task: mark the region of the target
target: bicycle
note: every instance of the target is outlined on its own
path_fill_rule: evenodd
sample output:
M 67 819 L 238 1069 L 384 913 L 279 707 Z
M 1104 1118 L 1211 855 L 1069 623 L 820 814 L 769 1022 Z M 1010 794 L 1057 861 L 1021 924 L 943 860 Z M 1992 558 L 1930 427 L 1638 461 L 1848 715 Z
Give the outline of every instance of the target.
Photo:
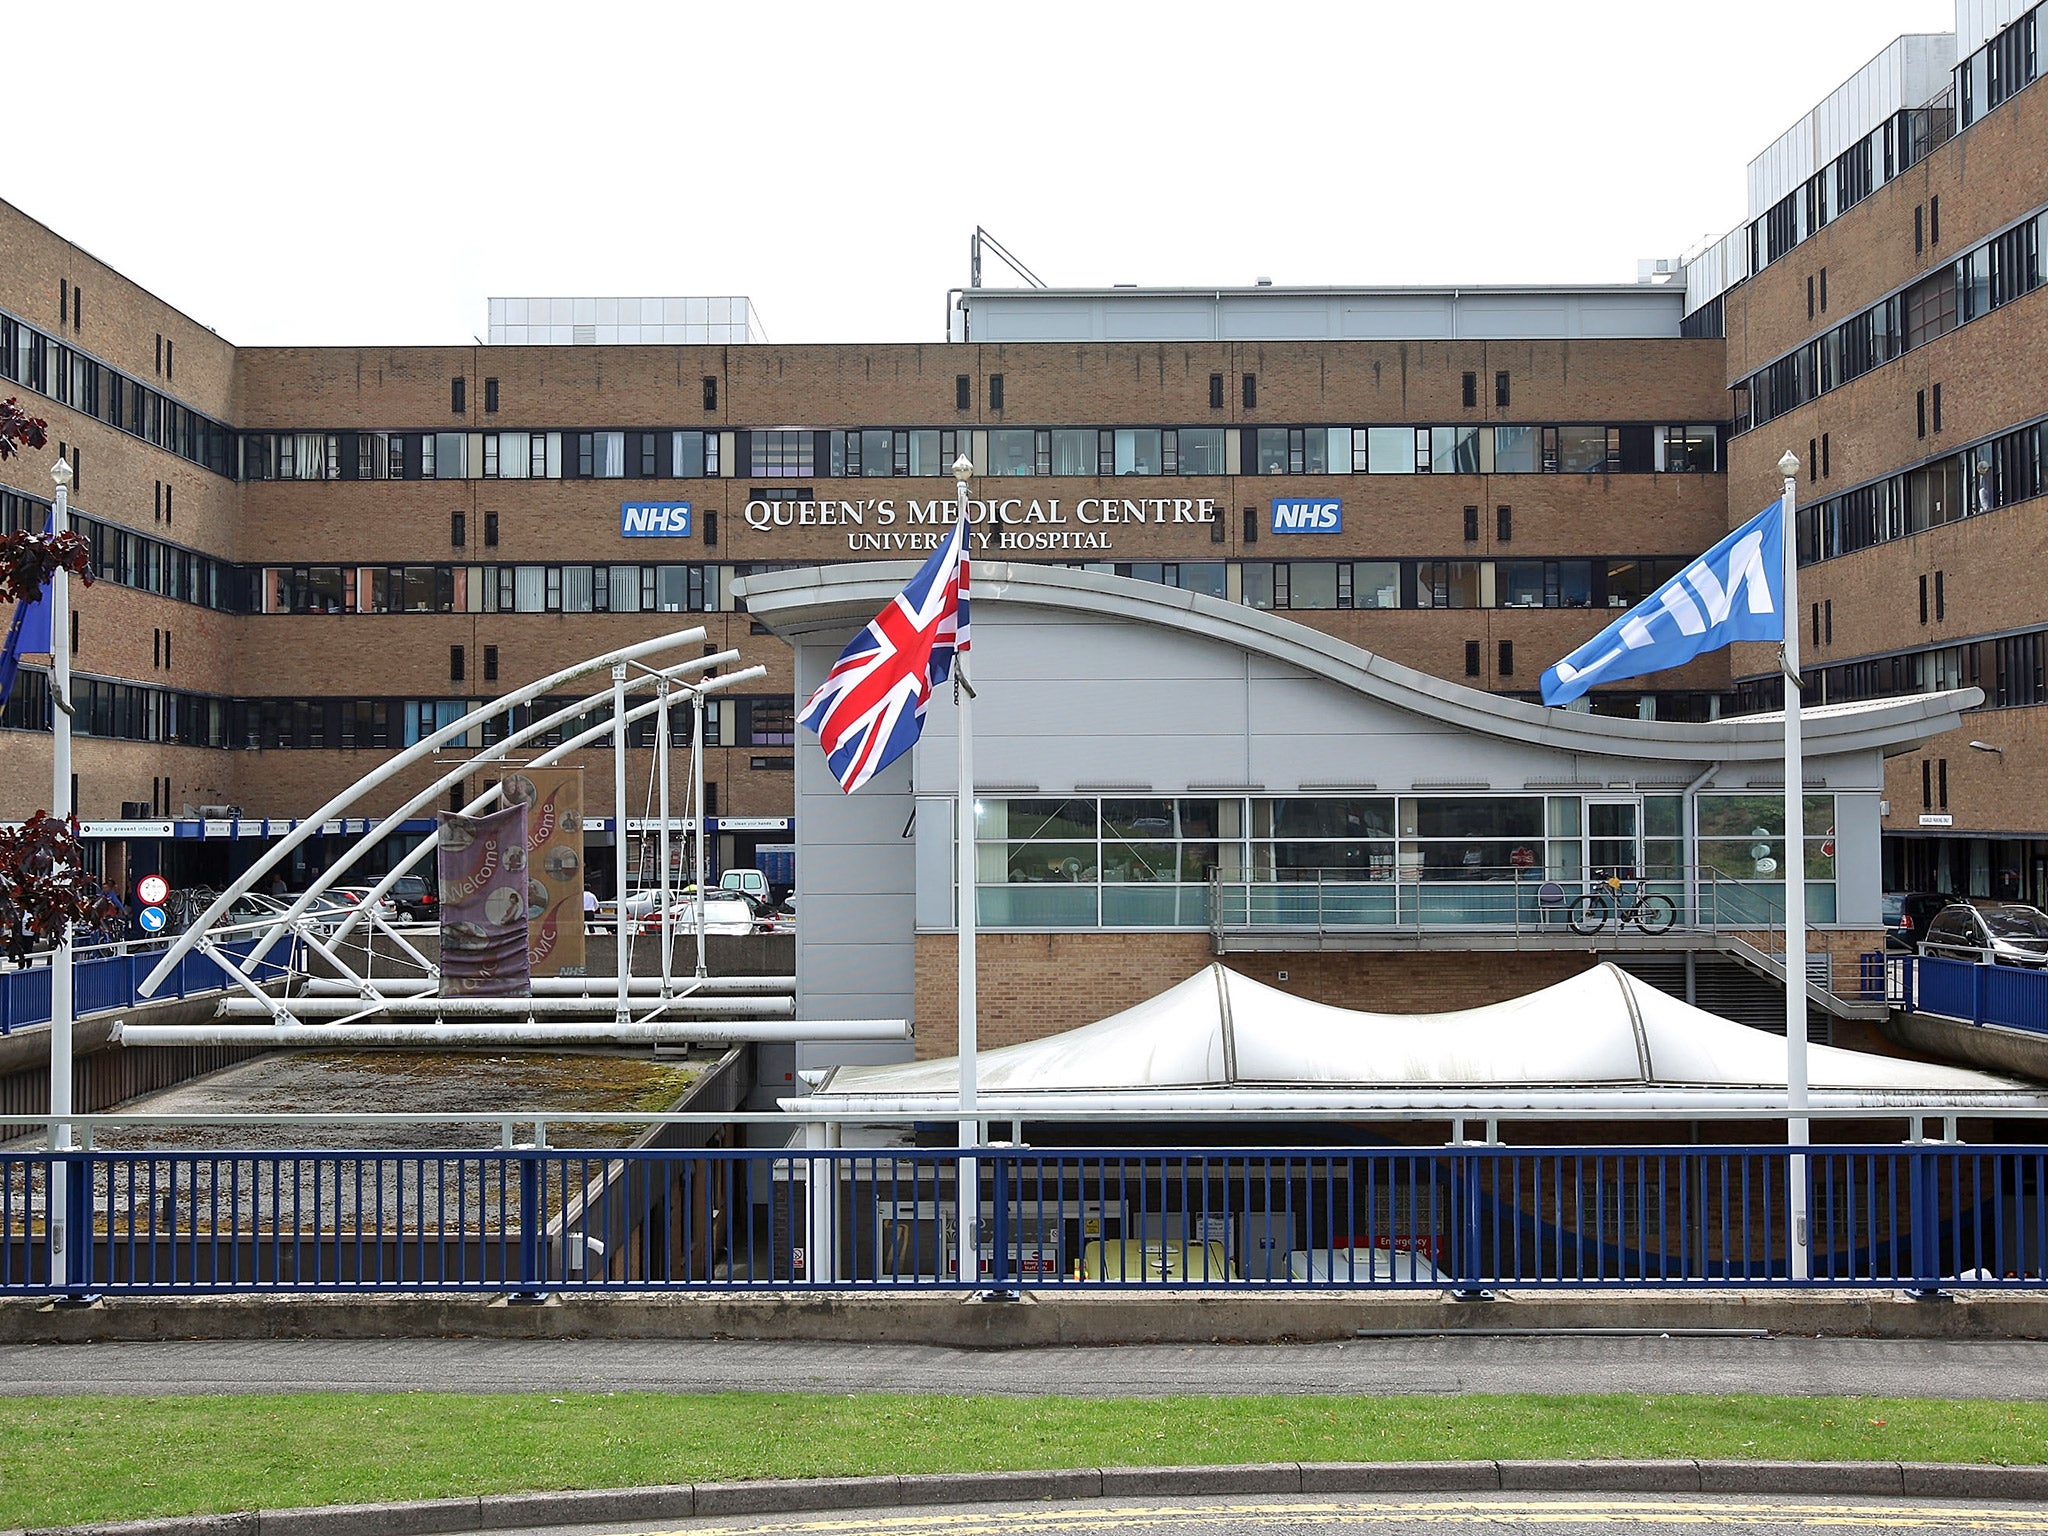
M 1644 934 L 1661 934 L 1670 928 L 1675 918 L 1675 905 L 1667 896 L 1646 892 L 1641 881 L 1636 881 L 1632 898 L 1624 895 L 1624 882 L 1617 871 L 1599 881 L 1594 889 L 1576 898 L 1569 909 L 1568 920 L 1573 931 L 1586 935 L 1597 933 L 1612 920 L 1618 931 L 1633 922 Z

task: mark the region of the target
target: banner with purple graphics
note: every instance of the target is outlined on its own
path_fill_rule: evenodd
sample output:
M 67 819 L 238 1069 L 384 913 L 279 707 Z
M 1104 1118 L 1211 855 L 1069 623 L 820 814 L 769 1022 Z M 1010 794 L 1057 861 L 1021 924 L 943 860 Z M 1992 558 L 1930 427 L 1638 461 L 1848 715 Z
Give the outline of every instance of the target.
M 527 806 L 522 802 L 477 818 L 442 812 L 437 819 L 441 944 L 441 996 L 525 996 L 532 991 L 528 958 L 527 847 Z

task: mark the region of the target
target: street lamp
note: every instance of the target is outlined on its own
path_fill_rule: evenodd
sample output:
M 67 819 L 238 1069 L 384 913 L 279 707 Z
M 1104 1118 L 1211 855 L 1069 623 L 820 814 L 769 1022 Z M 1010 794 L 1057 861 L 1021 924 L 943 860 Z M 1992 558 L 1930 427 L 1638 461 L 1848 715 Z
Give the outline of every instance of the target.
M 976 931 L 975 840 L 971 703 L 973 692 L 964 675 L 964 654 L 956 647 L 953 663 L 957 739 L 956 834 L 957 1059 L 959 1064 L 958 1146 L 966 1150 L 979 1146 Z M 956 1177 L 956 1203 L 958 1211 L 957 1260 L 962 1284 L 979 1279 L 979 1170 L 974 1159 L 962 1157 Z M 975 465 L 964 452 L 952 464 L 959 504 L 963 589 L 971 555 L 969 480 Z
M 58 928 L 51 954 L 50 1097 L 49 1151 L 66 1152 L 73 1148 L 73 960 L 69 920 Z M 72 794 L 71 671 L 68 572 L 60 562 L 53 572 L 50 588 L 52 738 L 51 813 L 64 819 L 75 811 Z M 53 1285 L 63 1284 L 74 1267 L 70 1255 L 69 1169 L 63 1162 L 52 1162 L 46 1223 L 50 1241 L 50 1276 Z M 49 470 L 55 489 L 49 532 L 53 537 L 69 530 L 68 494 L 74 479 L 73 467 L 61 453 Z

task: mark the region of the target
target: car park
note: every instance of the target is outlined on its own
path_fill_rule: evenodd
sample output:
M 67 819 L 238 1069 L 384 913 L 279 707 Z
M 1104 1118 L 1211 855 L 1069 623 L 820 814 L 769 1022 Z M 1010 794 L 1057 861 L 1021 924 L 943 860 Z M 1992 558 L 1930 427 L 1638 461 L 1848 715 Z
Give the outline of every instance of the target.
M 1970 899 L 1948 892 L 1912 892 L 1908 893 L 1886 893 L 1885 904 L 1888 929 L 1886 947 L 1916 951 L 1933 918 L 1947 907 Z M 1899 903 L 1895 911 L 1890 904 L 1895 894 Z
M 759 931 L 760 920 L 755 904 L 737 892 L 707 893 L 703 902 L 704 930 L 708 935 L 744 935 Z M 670 909 L 673 932 L 694 934 L 696 930 L 696 901 L 691 898 L 675 902 Z M 662 928 L 659 912 L 650 912 L 641 919 L 641 932 L 658 935 Z
M 359 909 L 372 893 L 375 887 L 365 886 L 337 886 L 329 888 L 328 894 L 352 909 Z M 374 912 L 375 917 L 387 923 L 396 923 L 399 917 L 399 907 L 387 894 L 376 901 Z
M 438 898 L 425 876 L 416 874 L 400 875 L 386 894 L 406 918 L 416 921 L 433 921 L 439 916 Z
M 1934 916 L 1921 939 L 1920 953 L 1924 957 L 2048 969 L 2048 912 L 2018 903 L 1979 901 L 1953 904 Z

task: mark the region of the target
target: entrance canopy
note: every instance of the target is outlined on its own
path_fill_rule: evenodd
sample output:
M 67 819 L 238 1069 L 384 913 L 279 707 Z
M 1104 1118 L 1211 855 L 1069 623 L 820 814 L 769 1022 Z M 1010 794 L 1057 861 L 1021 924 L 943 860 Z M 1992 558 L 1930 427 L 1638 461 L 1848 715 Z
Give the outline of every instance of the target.
M 1213 964 L 1166 991 L 1110 1018 L 1051 1037 L 985 1052 L 978 1058 L 979 1108 L 989 1118 L 1068 1115 L 1143 1109 L 1190 1112 L 1441 1110 L 1446 1113 L 1613 1110 L 1747 1109 L 1783 1113 L 1787 1058 L 1781 1038 L 1717 1017 L 1606 964 L 1521 998 L 1462 1012 L 1405 1016 L 1352 1011 L 1307 1001 Z M 2048 1093 L 2021 1082 L 1973 1071 L 1816 1045 L 1808 1052 L 1812 1105 L 1818 1109 L 2048 1109 Z M 843 1066 L 826 1073 L 813 1097 L 783 1101 L 786 1107 L 837 1115 L 945 1113 L 958 1107 L 958 1058 L 890 1065 Z

